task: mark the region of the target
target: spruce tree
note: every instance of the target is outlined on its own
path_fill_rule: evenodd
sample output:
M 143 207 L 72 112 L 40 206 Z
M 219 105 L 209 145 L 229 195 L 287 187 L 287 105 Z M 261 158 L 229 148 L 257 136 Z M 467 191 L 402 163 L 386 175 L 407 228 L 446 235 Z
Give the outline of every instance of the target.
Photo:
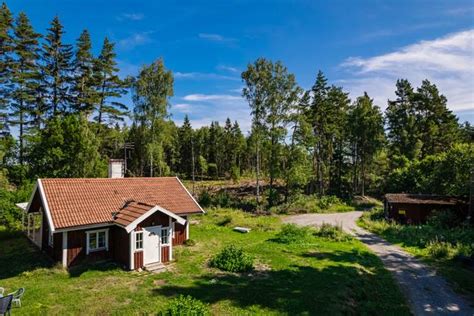
M 419 135 L 419 129 L 414 101 L 414 91 L 409 81 L 405 79 L 397 80 L 395 93 L 397 97 L 395 100 L 389 100 L 387 109 L 385 113 L 388 130 L 388 138 L 393 167 L 397 167 L 399 159 L 404 157 L 410 160 L 416 159 L 419 157 L 422 144 Z
M 0 132 L 7 129 L 6 120 L 6 111 L 9 104 L 11 90 L 12 88 L 12 54 L 14 46 L 12 34 L 13 26 L 13 18 L 11 13 L 6 4 L 2 3 L 0 10 Z
M 330 88 L 327 83 L 327 80 L 322 71 L 319 70 L 315 83 L 311 89 L 312 100 L 308 114 L 309 116 L 309 121 L 312 127 L 313 133 L 313 167 L 316 178 L 319 195 L 324 195 L 324 182 L 326 167 L 327 167 L 326 160 L 327 155 L 326 146 L 326 130 L 327 126 L 326 122 L 327 118 L 327 109 L 329 104 L 327 96 Z
M 194 151 L 193 136 L 193 132 L 190 121 L 188 116 L 186 115 L 184 119 L 183 125 L 180 127 L 179 132 L 180 154 L 180 171 L 188 178 L 193 176 L 194 170 Z
M 38 65 L 39 53 L 38 40 L 40 35 L 34 31 L 26 14 L 20 13 L 16 20 L 14 30 L 14 48 L 15 58 L 13 64 L 12 80 L 13 84 L 9 116 L 9 124 L 19 126 L 19 162 L 23 165 L 24 157 L 24 138 L 27 128 L 31 122 L 31 117 L 36 101 L 41 78 L 40 68 Z
M 48 103 L 50 111 L 50 115 L 54 116 L 60 113 L 63 113 L 69 110 L 69 106 L 72 102 L 69 90 L 72 79 L 72 66 L 71 62 L 72 54 L 72 46 L 63 43 L 64 30 L 57 15 L 52 21 L 44 40 L 42 48 L 42 56 L 43 62 L 45 87 L 48 94 Z
M 106 123 L 111 123 L 117 121 L 122 121 L 127 112 L 127 106 L 117 100 L 127 93 L 126 86 L 127 88 L 126 82 L 120 79 L 118 75 L 118 70 L 116 60 L 116 55 L 114 51 L 114 44 L 105 38 L 101 52 L 99 56 L 95 61 L 94 66 L 94 81 L 96 86 L 98 98 L 95 108 L 96 115 L 95 120 L 99 125 Z
M 417 123 L 419 127 L 419 135 L 422 146 L 421 151 L 421 158 L 444 151 L 453 145 L 459 139 L 460 127 L 456 117 L 447 107 L 447 100 L 445 96 L 439 93 L 438 88 L 428 80 L 424 80 L 421 85 L 417 90 L 414 96 L 414 100 L 416 112 Z
M 91 51 L 92 46 L 89 32 L 85 29 L 77 40 L 76 45 L 75 57 L 73 61 L 73 67 L 74 71 L 71 92 L 74 100 L 71 108 L 76 112 L 84 113 L 87 117 L 91 115 L 94 109 L 94 104 L 96 103 L 97 93 L 94 83 L 93 71 L 94 63 L 94 58 Z

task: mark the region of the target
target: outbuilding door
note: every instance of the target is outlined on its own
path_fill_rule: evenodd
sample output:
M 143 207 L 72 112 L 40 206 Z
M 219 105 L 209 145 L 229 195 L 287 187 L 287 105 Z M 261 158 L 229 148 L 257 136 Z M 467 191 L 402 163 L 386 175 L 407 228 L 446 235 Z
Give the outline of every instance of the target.
M 151 227 L 143 227 L 144 235 L 143 233 L 144 243 L 144 248 L 143 252 L 144 260 L 144 265 L 152 263 L 161 262 L 161 248 L 160 244 L 161 226 L 153 226 Z

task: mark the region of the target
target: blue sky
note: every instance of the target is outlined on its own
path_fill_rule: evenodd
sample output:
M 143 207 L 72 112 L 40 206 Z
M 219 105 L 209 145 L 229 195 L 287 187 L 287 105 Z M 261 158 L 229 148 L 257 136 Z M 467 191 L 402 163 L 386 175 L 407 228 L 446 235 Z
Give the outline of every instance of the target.
M 92 36 L 95 53 L 99 50 L 103 37 L 108 36 L 115 44 L 122 75 L 136 74 L 142 65 L 160 57 L 164 57 L 165 65 L 175 73 L 175 95 L 172 99 L 171 116 L 180 124 L 185 113 L 189 115 L 194 126 L 203 126 L 213 120 L 223 121 L 227 117 L 238 120 L 244 130 L 248 129 L 250 123 L 248 105 L 240 96 L 241 83 L 240 74 L 247 64 L 261 56 L 274 60 L 281 60 L 296 77 L 302 88 L 308 88 L 313 84 L 316 72 L 321 69 L 332 84 L 341 85 L 354 97 L 366 91 L 373 97 L 378 105 L 385 109 L 387 98 L 393 98 L 396 78 L 406 77 L 416 86 L 425 78 L 432 80 L 448 98 L 448 105 L 463 120 L 474 121 L 474 1 L 468 1 L 260 1 L 166 1 L 17 0 L 6 2 L 13 12 L 25 11 L 38 32 L 43 34 L 53 16 L 58 15 L 65 26 L 67 42 L 74 42 L 83 29 L 88 29 Z M 130 104 L 130 98 L 126 96 L 125 101 Z

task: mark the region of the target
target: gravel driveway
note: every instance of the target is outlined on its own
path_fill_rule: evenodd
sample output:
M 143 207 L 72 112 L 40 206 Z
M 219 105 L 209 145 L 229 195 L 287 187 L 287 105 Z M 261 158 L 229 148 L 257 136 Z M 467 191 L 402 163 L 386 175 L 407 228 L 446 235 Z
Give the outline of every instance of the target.
M 402 291 L 406 297 L 412 311 L 416 315 L 442 315 L 446 314 L 465 315 L 474 315 L 474 310 L 465 299 L 454 293 L 445 280 L 424 264 L 400 248 L 387 242 L 383 239 L 357 226 L 356 221 L 364 212 L 357 211 L 353 212 L 330 214 L 308 214 L 288 216 L 283 221 L 304 226 L 317 226 L 323 223 L 328 223 L 341 226 L 347 232 L 355 236 L 369 247 L 382 261 L 387 270 L 392 272 L 399 284 Z

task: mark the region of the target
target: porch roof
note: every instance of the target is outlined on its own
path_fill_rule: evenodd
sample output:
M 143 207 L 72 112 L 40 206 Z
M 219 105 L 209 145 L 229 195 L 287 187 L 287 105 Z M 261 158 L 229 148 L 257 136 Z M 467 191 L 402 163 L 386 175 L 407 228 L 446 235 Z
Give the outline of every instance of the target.
M 125 228 L 129 232 L 133 230 L 137 225 L 149 216 L 156 212 L 161 212 L 174 219 L 180 224 L 183 225 L 187 222 L 185 219 L 171 212 L 170 212 L 158 205 L 151 205 L 146 203 L 134 201 L 130 201 L 118 212 L 114 216 L 114 223 Z

